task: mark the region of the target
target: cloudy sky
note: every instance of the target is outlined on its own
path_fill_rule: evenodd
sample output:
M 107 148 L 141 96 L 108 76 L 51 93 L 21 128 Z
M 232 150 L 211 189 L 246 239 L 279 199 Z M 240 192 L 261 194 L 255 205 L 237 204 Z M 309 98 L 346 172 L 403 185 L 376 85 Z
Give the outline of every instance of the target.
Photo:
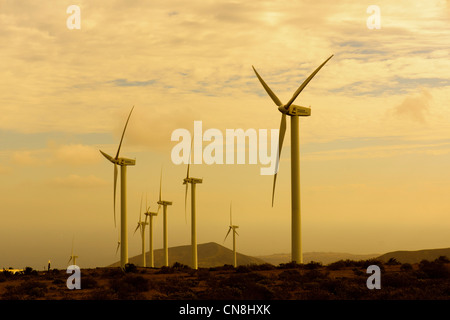
M 0 239 L 0 267 L 44 267 L 50 259 L 55 267 L 66 268 L 73 237 L 80 267 L 105 266 L 120 259 L 115 255 L 118 233 L 113 217 L 113 166 L 97 150 L 115 154 L 126 117 L 135 105 L 120 154 L 136 160 L 136 166 L 128 168 L 128 204 L 129 256 L 140 254 L 140 237 L 133 233 L 138 219 L 141 194 L 155 210 L 161 170 L 163 166 L 163 197 L 175 203 L 169 209 L 169 246 L 190 244 L 190 224 L 185 221 L 183 183 L 187 165 L 174 165 L 170 152 L 177 142 L 171 141 L 172 131 L 182 128 L 193 131 L 194 121 L 202 121 L 203 130 L 216 128 L 225 134 L 226 129 L 279 129 L 280 114 L 252 71 L 252 64 L 282 101 L 286 102 L 305 78 L 331 54 L 335 54 L 297 99 L 296 104 L 312 107 L 312 117 L 300 118 L 302 226 L 303 250 L 360 253 L 382 253 L 390 251 L 450 247 L 450 77 L 450 1 L 315 1 L 199 1 L 112 1 L 86 0 L 62 1 L 0 0 Z M 229 221 L 229 204 L 233 201 L 233 223 L 240 225 L 237 249 L 244 254 L 255 255 L 290 252 L 290 122 L 281 158 L 274 208 L 271 207 L 272 177 L 260 175 L 261 164 L 192 165 L 191 174 L 205 180 L 197 189 L 197 226 L 199 243 L 213 241 L 231 248 L 230 238 L 223 244 Z M 374 3 L 380 8 L 381 29 L 369 29 L 367 8 Z M 81 29 L 67 28 L 68 6 L 80 6 Z M 162 215 L 156 219 L 155 248 L 162 248 Z

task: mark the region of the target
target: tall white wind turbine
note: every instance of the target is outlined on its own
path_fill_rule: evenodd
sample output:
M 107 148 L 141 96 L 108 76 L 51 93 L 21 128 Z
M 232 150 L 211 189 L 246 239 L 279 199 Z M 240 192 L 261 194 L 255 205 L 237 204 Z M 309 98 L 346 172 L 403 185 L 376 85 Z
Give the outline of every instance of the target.
M 165 266 L 169 266 L 168 252 L 168 240 L 167 219 L 167 206 L 172 205 L 172 201 L 168 201 L 162 200 L 162 169 L 161 167 L 160 184 L 159 197 L 159 201 L 157 202 L 159 206 L 163 206 L 163 238 L 164 258 L 164 264 Z
M 236 242 L 235 235 L 238 234 L 236 230 L 240 226 L 234 225 L 232 223 L 232 205 L 230 202 L 230 223 L 228 231 L 225 237 L 224 242 L 228 236 L 231 230 L 233 231 L 233 250 L 234 260 L 234 264 L 233 264 L 235 268 L 237 267 L 237 263 L 236 246 Z
M 149 219 L 149 243 L 150 263 L 150 267 L 153 268 L 154 268 L 154 258 L 153 239 L 153 217 L 155 217 L 158 215 L 159 209 L 158 212 L 152 212 L 150 211 L 150 207 L 146 205 L 146 212 L 144 213 L 146 216 L 146 221 L 148 217 Z
M 133 106 L 126 121 L 117 152 L 114 158 L 100 150 L 100 151 L 104 157 L 114 164 L 114 189 L 113 193 L 114 215 L 114 222 L 116 226 L 115 204 L 116 200 L 116 190 L 118 170 L 117 167 L 119 165 L 121 169 L 121 224 L 120 241 L 119 245 L 121 250 L 120 265 L 123 270 L 128 262 L 128 239 L 127 230 L 126 197 L 126 180 L 127 166 L 134 166 L 136 161 L 135 159 L 119 158 L 119 155 L 125 132 L 132 112 L 135 106 Z
M 311 116 L 311 109 L 306 107 L 296 105 L 292 104 L 297 97 L 317 73 L 333 56 L 333 54 L 319 66 L 301 85 L 295 92 L 287 104 L 283 104 L 264 81 L 253 66 L 253 70 L 264 88 L 275 104 L 278 106 L 278 110 L 282 113 L 279 134 L 279 139 L 278 154 L 276 168 L 278 171 L 279 159 L 281 152 L 286 129 L 286 115 L 290 116 L 291 120 L 291 209 L 292 213 L 291 220 L 291 245 L 292 249 L 291 256 L 293 262 L 299 263 L 303 263 L 301 240 L 300 194 L 300 158 L 299 135 L 299 116 Z M 272 198 L 272 205 L 273 207 L 276 180 L 277 176 L 277 170 L 274 176 Z
M 140 230 L 141 237 L 142 255 L 142 266 L 145 267 L 146 267 L 146 263 L 145 246 L 145 226 L 149 224 L 146 220 L 147 220 L 147 215 L 145 220 L 146 221 L 142 221 L 142 195 L 141 197 L 141 201 L 140 210 L 139 221 L 135 230 L 134 232 L 135 234 L 138 229 Z
M 194 178 L 189 176 L 190 164 L 190 154 L 189 156 L 189 160 L 187 168 L 187 173 L 186 178 L 183 179 L 183 184 L 187 185 L 186 186 L 185 197 L 185 215 L 186 213 L 187 199 L 188 189 L 188 185 L 191 184 L 191 233 L 192 267 L 194 269 L 198 269 L 197 243 L 196 230 L 196 184 L 201 184 L 204 179 Z M 191 147 L 192 149 L 192 142 Z

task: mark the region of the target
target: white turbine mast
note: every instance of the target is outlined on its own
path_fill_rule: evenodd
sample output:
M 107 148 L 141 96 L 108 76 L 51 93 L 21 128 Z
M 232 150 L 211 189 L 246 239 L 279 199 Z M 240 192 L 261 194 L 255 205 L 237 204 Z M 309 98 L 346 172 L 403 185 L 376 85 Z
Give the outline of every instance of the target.
M 272 206 L 273 208 L 275 187 L 280 157 L 286 129 L 286 115 L 291 116 L 291 209 L 292 213 L 291 220 L 291 257 L 293 262 L 299 263 L 303 263 L 303 259 L 301 241 L 301 227 L 300 204 L 300 157 L 299 134 L 299 116 L 311 116 L 311 108 L 295 105 L 293 103 L 294 101 L 301 92 L 317 73 L 333 56 L 332 55 L 319 66 L 301 85 L 295 92 L 287 104 L 283 104 L 264 81 L 253 66 L 252 67 L 255 73 L 265 90 L 277 106 L 279 111 L 282 113 L 279 134 L 279 139 L 278 154 L 273 184 L 272 199 Z
M 236 225 L 233 225 L 232 220 L 232 204 L 230 201 L 230 223 L 228 231 L 225 237 L 224 241 L 224 243 L 230 232 L 231 231 L 233 231 L 233 255 L 234 259 L 233 261 L 233 265 L 236 269 L 237 266 L 237 262 L 236 245 L 236 240 L 235 235 L 239 235 L 236 230 L 236 229 L 240 227 Z
M 198 269 L 197 241 L 196 232 L 196 184 L 201 184 L 203 180 L 198 178 L 190 177 L 189 172 L 190 174 L 191 151 L 190 152 L 188 162 L 186 179 L 184 178 L 182 183 L 186 185 L 185 194 L 185 217 L 186 215 L 187 200 L 188 188 L 189 184 L 191 184 L 191 236 L 192 264 L 192 269 Z M 191 149 L 192 151 L 192 140 L 191 142 Z
M 158 212 L 151 212 L 150 210 L 150 206 L 147 206 L 147 198 L 146 201 L 146 210 L 144 213 L 146 216 L 146 222 L 148 217 L 149 219 L 149 243 L 150 263 L 150 267 L 154 269 L 154 258 L 153 239 L 153 217 L 157 216 L 159 212 L 159 208 L 158 207 Z
M 117 249 L 121 248 L 120 266 L 123 270 L 128 262 L 128 252 L 127 229 L 126 194 L 126 180 L 127 166 L 134 166 L 136 161 L 135 159 L 119 158 L 119 155 L 125 132 L 132 112 L 135 106 L 133 106 L 126 121 L 117 152 L 114 158 L 100 150 L 100 151 L 104 157 L 114 164 L 114 186 L 113 195 L 114 217 L 114 223 L 116 227 L 116 216 L 115 212 L 116 192 L 117 179 L 118 171 L 117 166 L 119 165 L 121 168 L 121 224 L 120 239 Z
M 169 266 L 168 249 L 168 231 L 167 224 L 168 220 L 167 215 L 167 206 L 172 205 L 171 201 L 162 200 L 162 169 L 161 167 L 160 182 L 159 197 L 158 206 L 159 204 L 158 211 L 159 211 L 160 206 L 163 206 L 163 237 L 164 259 L 164 266 Z
M 146 263 L 145 246 L 145 226 L 149 224 L 146 220 L 147 220 L 147 215 L 145 221 L 142 221 L 142 205 L 143 195 L 141 195 L 141 201 L 139 215 L 139 220 L 137 224 L 137 226 L 134 232 L 135 234 L 138 229 L 140 230 L 141 237 L 142 255 L 142 266 L 145 267 L 146 267 Z

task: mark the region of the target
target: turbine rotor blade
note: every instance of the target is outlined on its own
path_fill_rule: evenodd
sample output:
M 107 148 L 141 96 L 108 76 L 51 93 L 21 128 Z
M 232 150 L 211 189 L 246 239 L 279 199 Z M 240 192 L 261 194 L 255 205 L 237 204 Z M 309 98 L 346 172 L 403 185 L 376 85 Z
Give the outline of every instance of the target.
M 281 106 L 283 105 L 276 95 L 273 92 L 260 76 L 254 67 L 252 66 L 253 69 L 260 82 L 268 94 L 272 99 L 277 106 Z
M 230 202 L 230 227 L 232 224 L 232 202 Z
M 279 160 L 281 156 L 281 153 L 284 139 L 286 130 L 286 114 L 283 113 L 281 119 L 279 134 L 279 138 L 278 153 L 277 160 L 275 168 L 276 172 L 274 176 L 273 186 L 272 201 L 272 206 L 273 208 L 274 201 L 274 197 L 276 181 L 278 171 L 279 167 Z
M 224 243 L 229 234 L 232 228 L 230 227 L 232 226 L 230 226 L 224 240 Z
M 114 162 L 114 158 L 111 156 L 100 150 L 99 150 L 102 155 L 111 162 L 115 163 Z
M 135 234 L 137 230 L 141 227 L 141 225 L 139 222 L 133 234 Z
M 116 256 L 117 254 L 117 253 L 120 247 L 120 242 L 119 240 L 118 245 L 116 249 Z
M 142 206 L 143 194 L 141 194 L 141 198 L 140 209 L 139 222 L 143 221 L 141 219 L 142 210 Z
M 159 198 L 159 201 L 161 201 L 162 195 L 162 167 L 161 167 L 160 182 Z
M 126 128 L 127 128 L 128 122 L 130 118 L 132 112 L 134 108 L 134 106 L 133 106 L 130 112 L 125 125 L 124 129 L 122 133 L 121 139 L 119 145 L 115 159 L 118 159 L 120 150 L 123 140 Z
M 312 79 L 318 72 L 333 56 L 332 54 L 328 59 L 324 62 L 307 78 L 296 91 L 286 105 L 286 109 L 290 106 L 301 92 Z

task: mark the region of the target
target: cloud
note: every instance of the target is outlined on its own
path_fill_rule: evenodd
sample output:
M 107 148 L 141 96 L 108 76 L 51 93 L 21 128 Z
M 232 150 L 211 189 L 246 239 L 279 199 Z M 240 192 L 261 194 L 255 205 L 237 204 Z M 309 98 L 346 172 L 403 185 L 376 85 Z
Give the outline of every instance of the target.
M 91 188 L 102 187 L 109 184 L 108 182 L 93 175 L 85 176 L 81 176 L 72 174 L 66 177 L 57 177 L 50 181 L 50 184 L 56 187 L 71 188 Z
M 422 124 L 426 123 L 426 117 L 429 113 L 430 101 L 432 100 L 432 96 L 428 90 L 423 89 L 419 95 L 411 96 L 406 97 L 403 102 L 395 107 L 390 111 L 392 116 L 403 119 L 405 118 L 415 122 L 422 123 Z
M 14 164 L 25 166 L 50 166 L 56 164 L 74 166 L 89 165 L 100 161 L 101 158 L 98 149 L 92 146 L 79 144 L 63 145 L 58 145 L 54 143 L 49 143 L 48 147 L 43 149 L 13 151 L 11 157 Z
M 97 149 L 91 146 L 79 144 L 75 144 L 71 145 L 65 145 L 57 146 L 51 149 L 50 152 L 52 155 L 53 161 L 60 163 L 72 165 L 86 165 L 95 163 L 100 161 L 99 152 Z

